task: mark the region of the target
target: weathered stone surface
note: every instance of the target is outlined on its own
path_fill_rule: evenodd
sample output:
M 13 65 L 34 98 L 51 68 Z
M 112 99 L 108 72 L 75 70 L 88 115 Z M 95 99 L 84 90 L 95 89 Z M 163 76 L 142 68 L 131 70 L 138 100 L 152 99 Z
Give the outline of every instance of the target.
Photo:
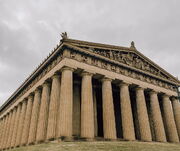
M 25 120 L 24 122 L 25 118 L 26 111 L 27 105 L 27 100 L 23 100 L 22 105 L 20 116 L 18 127 L 17 131 L 16 144 L 15 146 L 20 146 L 21 144 L 22 135 L 24 124 Z
M 32 113 L 29 132 L 28 143 L 28 144 L 35 143 L 36 140 L 37 126 L 39 114 L 40 103 L 41 99 L 41 91 L 38 89 L 35 90 L 33 105 L 32 109 Z
M 72 68 L 65 67 L 62 69 L 61 82 L 61 86 L 60 90 L 61 94 L 60 95 L 60 106 L 59 110 L 61 111 L 59 114 L 59 119 L 60 125 L 58 125 L 59 129 L 59 134 L 58 136 L 72 137 L 72 119 L 73 101 L 73 79 Z
M 60 101 L 60 76 L 56 74 L 52 77 L 52 84 L 50 100 L 49 109 L 48 123 L 47 130 L 47 138 L 45 139 L 49 139 L 56 138 L 57 128 L 57 123 L 58 117 L 57 119 L 59 105 Z
M 111 79 L 105 78 L 102 81 L 102 95 L 103 111 L 103 120 L 104 134 L 104 138 L 107 139 L 115 139 L 117 138 L 116 133 L 115 119 L 114 110 L 113 100 L 112 93 Z
M 136 88 L 136 99 L 137 107 L 138 119 L 140 131 L 140 134 L 141 140 L 146 141 L 152 141 L 151 133 L 150 128 L 148 115 L 147 110 L 145 99 L 144 93 L 144 89 L 140 87 Z
M 40 107 L 39 114 L 37 129 L 36 141 L 38 142 L 45 141 L 47 132 L 47 127 L 49 107 L 50 93 L 50 87 L 48 82 L 47 84 L 46 80 L 44 84 L 43 83 L 42 94 Z
M 128 86 L 130 86 L 126 83 L 121 83 L 120 86 L 120 96 L 121 112 L 123 134 L 123 138 L 127 140 L 135 140 L 135 135 L 133 119 L 131 105 L 129 93 L 129 89 Z
M 164 131 L 164 126 L 161 113 L 159 104 L 157 94 L 157 92 L 153 91 L 151 91 L 150 94 L 150 103 L 153 122 L 155 133 L 156 142 L 157 141 L 164 142 L 168 141 L 166 139 L 165 129 Z
M 29 98 L 28 96 L 27 105 L 27 110 L 26 111 L 24 124 L 23 131 L 22 135 L 21 144 L 24 145 L 28 143 L 29 132 L 30 126 L 31 117 L 32 111 L 33 100 L 33 96 L 30 94 Z
M 178 134 L 177 129 L 175 123 L 174 117 L 171 104 L 169 97 L 170 96 L 164 95 L 163 96 L 163 107 L 164 117 L 163 117 L 165 122 L 166 132 L 167 137 L 168 141 L 173 142 L 179 142 Z
M 76 82 L 75 82 L 73 86 L 73 135 L 76 136 L 80 136 L 81 128 L 81 92 L 80 83 Z
M 90 139 L 94 138 L 94 117 L 93 100 L 92 83 L 92 74 L 85 72 L 82 73 L 82 77 L 81 98 L 81 137 L 86 138 L 90 138 Z
M 17 109 L 15 121 L 14 126 L 13 135 L 12 136 L 11 147 L 14 147 L 16 143 L 17 134 L 17 130 L 19 126 L 20 113 L 21 113 L 22 104 L 21 103 L 17 105 Z
M 174 116 L 175 121 L 178 133 L 179 137 L 180 140 L 180 104 L 179 100 L 173 97 L 172 100 L 172 104 Z

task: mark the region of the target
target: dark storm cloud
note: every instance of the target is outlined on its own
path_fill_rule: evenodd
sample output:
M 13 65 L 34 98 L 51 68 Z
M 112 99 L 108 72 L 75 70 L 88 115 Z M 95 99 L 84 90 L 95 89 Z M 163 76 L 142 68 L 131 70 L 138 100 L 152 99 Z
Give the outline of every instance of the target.
M 180 76 L 180 72 L 179 68 L 180 64 L 180 53 L 179 49 L 180 39 L 180 12 L 179 8 L 180 4 L 180 0 L 154 0 L 150 1 L 146 0 L 139 0 L 135 1 L 131 0 L 98 0 L 100 1 L 92 0 L 24 0 L 0 0 L 0 81 L 1 85 L 0 90 L 0 103 L 3 103 L 15 90 L 56 45 L 59 41 L 61 31 L 67 31 L 71 38 L 79 39 L 112 44 L 126 46 L 130 46 L 130 41 L 134 40 L 138 50 L 175 76 Z

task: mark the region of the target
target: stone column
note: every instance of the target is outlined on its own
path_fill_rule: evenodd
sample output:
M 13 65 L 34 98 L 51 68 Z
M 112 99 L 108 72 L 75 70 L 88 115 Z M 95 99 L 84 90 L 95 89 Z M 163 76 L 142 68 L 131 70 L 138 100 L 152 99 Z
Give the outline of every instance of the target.
M 72 119 L 73 101 L 73 69 L 68 67 L 64 67 L 65 68 L 62 68 L 61 84 L 60 93 L 61 91 L 60 98 L 60 112 L 58 116 L 59 116 L 59 121 L 60 125 L 58 125 L 59 132 L 58 136 L 65 136 L 67 140 L 68 139 L 71 139 L 72 135 Z
M 171 103 L 168 95 L 163 95 L 163 103 L 164 119 L 166 127 L 167 137 L 168 137 L 168 141 L 173 142 L 179 142 L 178 134 L 177 131 L 176 127 L 173 113 Z
M 80 90 L 81 88 L 80 81 L 72 81 L 74 82 L 73 89 L 73 136 L 80 136 L 81 124 L 81 90 Z
M 8 141 L 10 133 L 11 122 L 12 120 L 12 115 L 13 111 L 11 110 L 9 114 L 9 118 L 7 126 L 7 132 L 5 138 L 4 148 L 7 149 L 8 147 Z
M 129 87 L 128 89 L 129 84 L 123 82 L 123 83 L 120 84 L 120 98 L 121 110 L 122 122 L 123 138 L 126 140 L 135 140 L 135 135 L 133 119 L 131 105 L 130 97 L 129 92 Z
M 93 101 L 94 115 L 94 130 L 95 134 L 94 132 L 95 137 L 98 136 L 98 127 L 97 114 L 97 105 L 96 92 L 94 87 L 93 92 Z
M 159 104 L 158 99 L 157 92 L 153 91 L 151 91 L 150 94 L 150 103 L 151 111 L 153 122 L 155 134 L 156 141 L 162 142 L 166 142 L 167 140 L 166 141 L 166 136 L 163 123 L 162 117 Z
M 0 150 L 1 148 L 1 142 L 3 134 L 3 126 L 4 118 L 1 118 L 0 121 Z
M 16 107 L 15 107 L 12 112 L 12 116 L 10 124 L 9 134 L 7 143 L 6 147 L 9 148 L 11 146 L 11 142 L 13 133 L 14 126 L 16 111 Z
M 92 74 L 85 72 L 83 72 L 82 75 L 82 79 L 81 96 L 81 137 L 85 138 L 90 139 L 94 138 L 94 118 L 93 101 L 92 84 Z
M 4 145 L 3 147 L 6 133 L 8 118 L 8 114 L 7 114 L 3 117 L 5 118 L 4 121 L 3 128 L 3 132 L 2 139 L 0 143 L 1 143 L 1 149 L 3 149 Z
M 178 99 L 174 97 L 172 99 L 172 104 L 174 116 L 175 121 L 178 133 L 179 137 L 180 140 L 180 103 Z
M 6 115 L 2 118 L 4 119 L 3 126 L 3 130 L 2 128 L 3 132 L 2 130 L 1 142 L 0 143 L 1 149 L 3 149 L 3 145 L 6 131 L 7 117 L 9 116 Z
M 16 115 L 14 126 L 13 135 L 12 136 L 11 147 L 14 147 L 16 142 L 17 132 L 17 130 L 19 126 L 20 114 L 22 105 L 20 102 L 17 106 L 17 110 Z
M 22 135 L 21 144 L 24 145 L 28 143 L 29 130 L 30 126 L 31 115 L 32 111 L 33 100 L 33 96 L 31 93 L 28 98 L 27 105 L 27 110 L 26 111 L 24 124 L 23 131 Z
M 21 144 L 22 134 L 24 126 L 25 115 L 26 113 L 27 104 L 27 100 L 24 100 L 22 103 L 22 107 L 20 115 L 19 123 L 17 131 L 16 144 L 16 146 L 20 146 Z
M 56 74 L 54 76 L 53 74 L 52 81 L 51 96 L 50 96 L 49 113 L 48 121 L 47 134 L 47 139 L 49 140 L 53 138 L 56 138 L 56 134 L 57 130 L 56 131 L 57 125 L 57 117 L 59 104 L 60 98 L 60 76 Z
M 35 143 L 36 139 L 37 130 L 37 126 L 39 114 L 39 110 L 41 98 L 41 92 L 39 88 L 38 87 L 35 91 L 33 105 L 32 110 L 32 114 L 31 119 L 29 132 L 28 143 L 29 144 Z
M 1 131 L 0 138 L 0 151 L 2 148 L 1 143 L 3 140 L 4 126 L 5 118 L 3 116 L 1 120 L 1 124 L 0 131 Z
M 144 93 L 144 89 L 140 87 L 139 87 L 137 88 L 136 89 L 136 97 L 137 109 L 138 119 L 140 132 L 141 140 L 146 141 L 152 141 L 151 132 L 150 128 L 148 115 L 147 110 L 145 99 Z
M 49 85 L 47 81 L 45 81 L 43 85 L 42 93 L 41 102 L 39 114 L 37 129 L 37 132 L 36 141 L 39 142 L 45 141 L 46 137 L 47 129 L 48 115 L 48 111 L 50 96 L 50 89 Z
M 102 79 L 102 96 L 103 112 L 103 122 L 104 134 L 104 138 L 107 139 L 115 139 L 117 138 L 116 133 L 115 119 L 114 108 L 113 101 L 112 90 L 111 79 L 107 78 L 103 78 L 105 79 Z

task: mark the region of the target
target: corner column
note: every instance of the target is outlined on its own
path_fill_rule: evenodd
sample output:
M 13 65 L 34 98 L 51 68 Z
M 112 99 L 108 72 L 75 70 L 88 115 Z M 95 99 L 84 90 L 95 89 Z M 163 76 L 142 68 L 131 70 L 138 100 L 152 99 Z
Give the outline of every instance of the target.
M 49 103 L 50 97 L 50 87 L 48 82 L 46 80 L 43 84 L 42 94 L 40 108 L 38 122 L 37 128 L 37 132 L 36 141 L 39 142 L 45 141 L 46 137 L 47 130 L 48 114 Z
M 102 96 L 103 112 L 103 122 L 104 134 L 104 138 L 107 139 L 115 139 L 117 138 L 116 133 L 115 118 L 114 109 L 113 100 L 112 91 L 112 87 L 111 82 L 112 80 L 108 78 L 104 78 L 103 80 L 102 78 Z
M 82 74 L 82 78 L 81 97 L 81 137 L 85 138 L 90 139 L 94 138 L 94 118 L 93 101 L 92 84 L 92 74 L 87 72 L 83 72 Z
M 180 103 L 178 99 L 174 97 L 172 99 L 172 104 L 174 116 L 175 121 L 178 133 L 179 137 L 180 140 Z
M 73 69 L 69 67 L 63 67 L 61 71 L 62 71 L 61 81 L 61 85 L 60 92 L 61 92 L 60 99 L 60 111 L 58 117 L 59 115 L 59 121 L 60 125 L 58 125 L 59 131 L 58 137 L 59 136 L 65 136 L 67 140 L 72 138 L 72 120 L 73 102 Z
M 166 142 L 167 140 L 166 141 L 166 136 L 163 123 L 162 117 L 159 104 L 158 99 L 157 92 L 153 91 L 152 91 L 148 94 L 150 94 L 150 103 L 152 116 L 154 128 L 156 141 L 162 142 Z
M 132 113 L 131 104 L 129 93 L 129 84 L 123 82 L 123 83 L 120 84 L 120 96 L 121 112 L 123 134 L 123 138 L 127 140 L 135 140 L 135 135 L 133 119 Z
M 57 126 L 57 116 L 58 110 L 60 99 L 60 76 L 57 74 L 56 74 L 52 76 L 52 84 L 50 100 L 49 109 L 48 123 L 47 132 L 47 139 L 49 140 L 55 138 L 56 138 Z
M 168 95 L 163 95 L 163 103 L 164 119 L 166 127 L 167 137 L 168 137 L 168 141 L 173 142 L 179 142 L 178 134 L 177 131 L 176 127 L 173 113 L 171 103 Z
M 140 133 L 141 140 L 146 141 L 152 141 L 152 139 L 150 127 L 148 115 L 147 110 L 145 99 L 144 93 L 144 89 L 140 87 L 137 87 L 136 90 L 136 96 L 137 110 L 138 118 Z

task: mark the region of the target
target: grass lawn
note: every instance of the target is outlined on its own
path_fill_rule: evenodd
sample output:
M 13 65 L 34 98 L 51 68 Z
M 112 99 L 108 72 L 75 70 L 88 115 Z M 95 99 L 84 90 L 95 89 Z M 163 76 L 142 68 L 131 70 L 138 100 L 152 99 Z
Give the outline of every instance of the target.
M 127 141 L 112 141 L 114 142 L 106 141 L 98 141 L 94 142 L 52 142 L 41 144 L 24 147 L 16 148 L 9 151 L 180 151 L 180 144 L 167 143 L 147 142 L 139 142 L 135 141 L 131 142 Z

